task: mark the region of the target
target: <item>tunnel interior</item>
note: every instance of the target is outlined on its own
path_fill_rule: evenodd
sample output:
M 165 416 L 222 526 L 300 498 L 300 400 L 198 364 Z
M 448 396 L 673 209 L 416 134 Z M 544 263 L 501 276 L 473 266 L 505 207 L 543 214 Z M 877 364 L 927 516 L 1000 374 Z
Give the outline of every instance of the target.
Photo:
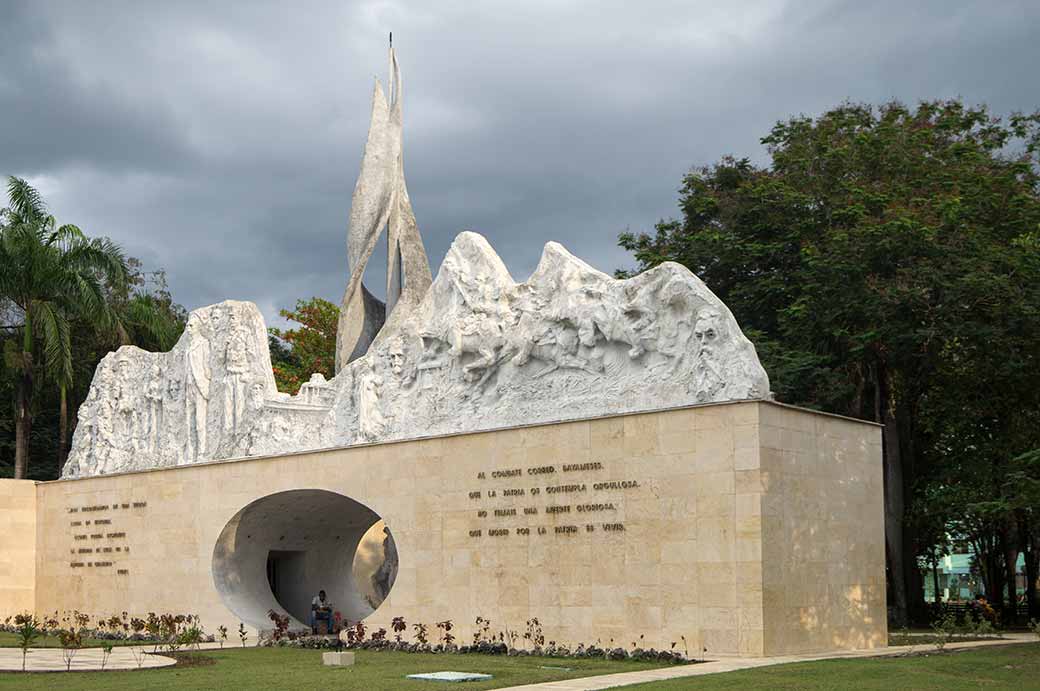
M 250 503 L 236 514 L 223 529 L 214 548 L 212 569 L 215 586 L 226 606 L 246 624 L 261 629 L 272 629 L 269 609 L 290 616 L 290 628 L 308 628 L 311 599 L 323 589 L 334 607 L 346 621 L 359 621 L 373 612 L 371 598 L 364 595 L 366 584 L 358 584 L 355 563 L 362 538 L 381 517 L 364 505 L 343 495 L 325 490 L 303 489 L 276 493 Z

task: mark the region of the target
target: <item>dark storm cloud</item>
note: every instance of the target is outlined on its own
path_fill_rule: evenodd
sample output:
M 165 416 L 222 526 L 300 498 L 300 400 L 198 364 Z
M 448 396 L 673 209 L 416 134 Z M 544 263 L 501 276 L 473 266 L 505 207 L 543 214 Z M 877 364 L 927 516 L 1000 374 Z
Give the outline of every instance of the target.
M 676 189 L 684 172 L 728 153 L 766 160 L 758 141 L 776 120 L 800 113 L 815 114 L 844 100 L 873 102 L 953 97 L 990 105 L 997 113 L 1040 108 L 1040 87 L 1032 73 L 1040 58 L 1037 3 L 688 2 L 360 3 L 64 3 L 36 1 L 6 6 L 0 30 L 0 173 L 28 176 L 41 187 L 59 218 L 112 237 L 151 267 L 166 267 L 175 297 L 192 308 L 230 297 L 257 301 L 270 321 L 298 298 L 319 295 L 337 301 L 345 282 L 345 225 L 366 128 L 373 75 L 385 77 L 385 33 L 393 29 L 405 79 L 406 167 L 412 199 L 432 262 L 437 265 L 457 231 L 468 228 L 485 233 L 519 280 L 531 272 L 545 241 L 555 239 L 606 272 L 630 262 L 615 243 L 618 230 L 646 228 L 675 212 Z

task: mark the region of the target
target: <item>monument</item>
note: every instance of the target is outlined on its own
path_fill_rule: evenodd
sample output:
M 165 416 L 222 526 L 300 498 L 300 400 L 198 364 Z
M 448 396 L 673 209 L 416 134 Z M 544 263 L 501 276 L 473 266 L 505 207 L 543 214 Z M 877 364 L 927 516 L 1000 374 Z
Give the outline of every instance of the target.
M 346 618 L 388 628 L 392 616 L 431 624 L 452 618 L 463 636 L 478 615 L 514 632 L 536 616 L 554 641 L 586 644 L 634 636 L 660 648 L 685 638 L 694 653 L 761 655 L 886 644 L 880 429 L 875 425 L 780 405 L 771 400 L 768 377 L 730 310 L 690 270 L 669 262 L 629 279 L 614 279 L 549 242 L 533 275 L 517 283 L 484 237 L 468 231 L 457 236 L 433 280 L 403 176 L 402 76 L 391 46 L 389 95 L 375 82 L 370 127 L 352 203 L 347 241 L 349 273 L 339 322 L 335 377 L 316 374 L 293 396 L 276 391 L 263 320 L 254 304 L 230 300 L 191 312 L 184 334 L 170 352 L 150 353 L 127 345 L 101 360 L 83 406 L 61 482 L 0 484 L 26 529 L 0 537 L 0 554 L 33 555 L 34 575 L 0 593 L 0 611 L 18 603 L 96 612 L 193 611 L 208 625 L 268 627 L 267 610 L 280 611 L 302 626 L 312 594 L 324 588 Z M 385 231 L 389 246 L 385 304 L 363 285 L 364 268 Z M 386 560 L 371 575 L 355 575 L 354 563 L 365 540 L 378 545 Z

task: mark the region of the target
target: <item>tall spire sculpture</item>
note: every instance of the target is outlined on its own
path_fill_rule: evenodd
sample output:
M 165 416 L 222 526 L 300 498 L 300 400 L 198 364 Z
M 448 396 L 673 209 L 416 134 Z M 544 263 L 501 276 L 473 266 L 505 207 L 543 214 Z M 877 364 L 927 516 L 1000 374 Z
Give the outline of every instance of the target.
M 431 271 L 409 198 L 403 170 L 402 141 L 401 76 L 391 39 L 389 53 L 390 71 L 389 100 L 377 78 L 372 99 L 371 121 L 358 178 L 353 195 L 347 242 L 349 281 L 342 300 L 338 326 L 335 369 L 337 373 L 349 362 L 364 355 L 384 325 L 420 302 L 432 282 Z M 388 240 L 386 303 L 373 296 L 363 283 L 364 270 L 385 228 Z

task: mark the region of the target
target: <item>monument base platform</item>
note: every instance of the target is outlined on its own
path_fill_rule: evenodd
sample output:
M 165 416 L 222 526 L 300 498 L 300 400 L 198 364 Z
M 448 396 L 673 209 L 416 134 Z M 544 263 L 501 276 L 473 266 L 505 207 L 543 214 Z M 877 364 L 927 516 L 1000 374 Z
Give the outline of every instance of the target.
M 370 633 L 403 616 L 411 641 L 415 623 L 425 624 L 432 644 L 438 642 L 437 622 L 451 620 L 457 642 L 470 642 L 479 630 L 496 638 L 531 634 L 566 646 L 686 648 L 689 655 L 773 655 L 886 646 L 881 430 L 877 425 L 763 401 L 747 401 L 659 411 L 44 483 L 0 480 L 0 589 L 0 617 L 33 608 L 40 614 L 77 610 L 97 616 L 196 613 L 209 634 L 219 626 L 271 629 L 268 610 L 290 614 L 293 628 L 309 626 L 310 599 L 322 588 L 345 621 L 364 619 Z M 353 568 L 361 538 L 381 518 L 392 534 L 399 561 L 392 590 L 374 613 Z

